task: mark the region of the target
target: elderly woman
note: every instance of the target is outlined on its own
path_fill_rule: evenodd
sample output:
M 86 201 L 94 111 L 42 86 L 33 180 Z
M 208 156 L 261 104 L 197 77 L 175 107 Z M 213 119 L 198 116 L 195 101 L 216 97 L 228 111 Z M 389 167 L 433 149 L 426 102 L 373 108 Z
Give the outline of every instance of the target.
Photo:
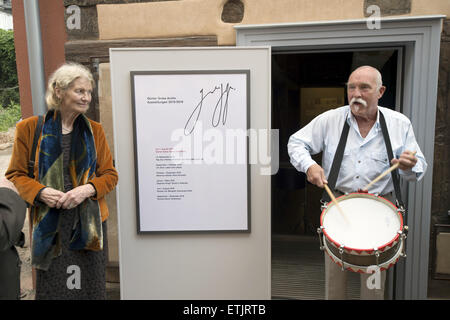
M 12 156 L 6 177 L 14 183 L 23 199 L 32 206 L 32 220 L 33 226 L 31 255 L 33 265 L 36 269 L 36 299 L 105 299 L 105 272 L 107 248 L 106 237 L 106 222 L 108 211 L 104 196 L 116 186 L 118 178 L 102 126 L 84 115 L 89 107 L 93 87 L 95 83 L 89 70 L 78 64 L 66 63 L 55 71 L 49 80 L 46 99 L 49 110 L 45 116 L 35 158 L 34 179 L 28 176 L 28 164 L 38 117 L 31 117 L 18 123 L 16 129 L 16 136 Z

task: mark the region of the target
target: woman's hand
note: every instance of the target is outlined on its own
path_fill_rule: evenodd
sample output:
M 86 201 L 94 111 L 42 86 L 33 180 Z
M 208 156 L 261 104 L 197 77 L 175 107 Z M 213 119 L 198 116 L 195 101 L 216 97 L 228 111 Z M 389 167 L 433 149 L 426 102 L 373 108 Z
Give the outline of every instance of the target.
M 81 203 L 87 198 L 91 197 L 95 195 L 95 188 L 91 184 L 87 184 L 75 188 L 71 190 L 66 193 L 60 198 L 58 200 L 55 207 L 58 209 L 62 208 L 63 209 L 71 209 L 77 206 Z
M 42 190 L 40 195 L 39 200 L 45 203 L 48 207 L 52 208 L 56 207 L 58 200 L 65 195 L 64 192 L 48 187 L 46 187 L 46 188 Z

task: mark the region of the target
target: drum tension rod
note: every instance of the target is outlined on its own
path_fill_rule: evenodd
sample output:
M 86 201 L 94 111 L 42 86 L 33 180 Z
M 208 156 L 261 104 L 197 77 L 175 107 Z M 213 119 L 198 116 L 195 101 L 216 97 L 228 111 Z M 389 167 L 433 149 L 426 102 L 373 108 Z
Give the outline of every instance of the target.
M 345 271 L 344 262 L 343 255 L 344 251 L 344 247 L 346 246 L 342 245 L 341 245 L 339 249 L 339 251 L 341 258 L 342 267 L 342 271 Z
M 400 205 L 399 201 L 398 203 L 398 198 L 396 201 L 397 211 L 401 213 L 402 217 L 404 217 L 406 211 L 404 207 L 402 206 L 404 205 Z
M 400 234 L 401 232 L 401 239 L 403 246 L 401 256 L 404 258 L 406 258 L 407 254 L 406 253 L 406 241 L 408 230 L 408 226 L 404 226 L 403 231 L 399 231 Z
M 380 254 L 378 250 L 378 248 L 374 248 L 374 254 L 376 258 L 376 265 L 379 269 L 379 258 Z
M 322 235 L 324 227 L 322 226 L 318 228 L 317 229 L 317 233 L 319 234 L 320 250 L 323 251 L 324 249 L 323 241 L 322 239 Z

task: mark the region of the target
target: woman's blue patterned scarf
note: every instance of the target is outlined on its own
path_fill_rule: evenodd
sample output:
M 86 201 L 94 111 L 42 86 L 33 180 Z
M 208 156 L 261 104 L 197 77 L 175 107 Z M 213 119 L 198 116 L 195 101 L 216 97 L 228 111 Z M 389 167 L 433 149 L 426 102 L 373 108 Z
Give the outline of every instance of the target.
M 42 132 L 39 155 L 39 180 L 41 184 L 64 192 L 63 159 L 61 125 L 60 112 L 51 110 L 46 114 Z M 50 208 L 44 204 L 35 208 L 33 222 L 32 249 L 32 265 L 39 269 L 48 270 L 53 258 L 61 255 L 61 247 L 59 231 L 59 219 L 62 209 Z M 69 166 L 69 170 L 72 182 L 73 188 L 85 184 L 95 176 L 96 162 L 96 152 L 92 130 L 89 120 L 83 115 L 79 115 L 74 122 L 73 127 Z M 74 209 L 76 218 L 72 231 L 69 249 L 74 250 L 92 250 L 97 251 L 103 249 L 103 239 L 100 209 L 97 201 L 88 198 Z

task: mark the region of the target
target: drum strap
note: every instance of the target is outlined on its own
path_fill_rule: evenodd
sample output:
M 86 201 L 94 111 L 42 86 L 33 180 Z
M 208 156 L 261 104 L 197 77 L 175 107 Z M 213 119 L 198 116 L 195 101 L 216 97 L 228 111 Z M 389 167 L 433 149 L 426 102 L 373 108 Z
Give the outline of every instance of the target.
M 387 128 L 387 127 L 383 113 L 380 110 L 380 124 L 385 143 L 388 155 L 388 159 L 392 160 L 393 159 L 394 159 L 392 148 L 389 135 Z M 400 186 L 400 182 L 398 170 L 392 170 L 391 173 L 394 186 L 395 195 L 398 203 L 397 204 L 400 208 L 404 208 L 404 204 L 403 204 Z

